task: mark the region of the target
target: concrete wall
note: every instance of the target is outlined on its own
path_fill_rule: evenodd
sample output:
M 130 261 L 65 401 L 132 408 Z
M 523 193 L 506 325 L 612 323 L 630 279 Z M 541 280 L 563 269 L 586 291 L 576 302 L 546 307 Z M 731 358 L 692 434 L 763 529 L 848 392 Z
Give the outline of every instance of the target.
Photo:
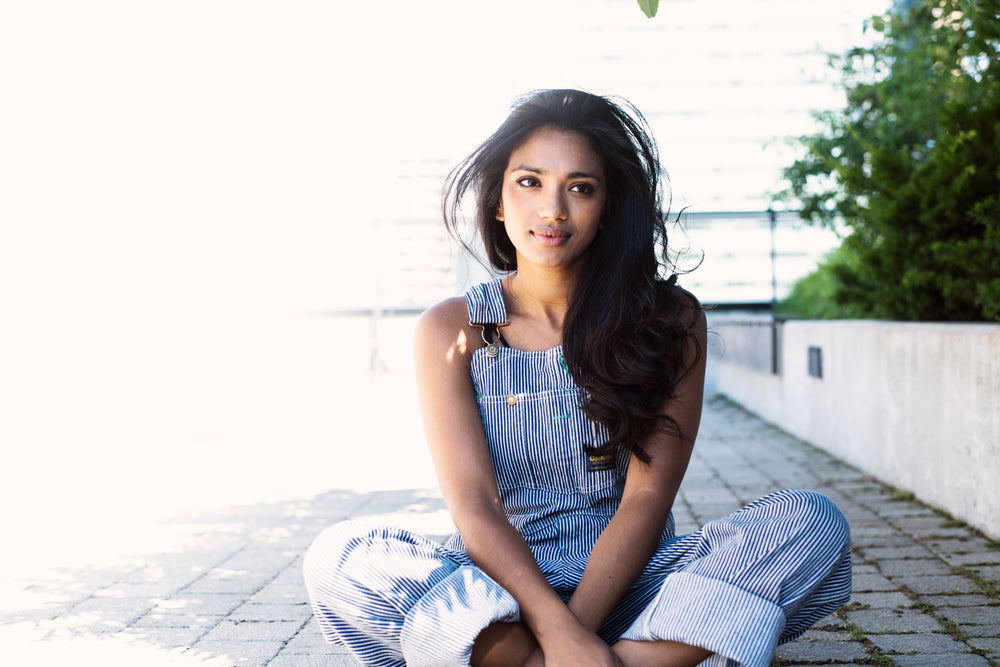
M 759 370 L 728 356 L 725 350 L 714 362 L 715 389 L 791 433 L 826 450 L 883 481 L 915 493 L 918 498 L 972 524 L 994 538 L 1000 538 L 1000 325 L 913 323 L 866 321 L 790 321 L 779 327 L 780 376 Z M 760 336 L 760 332 L 721 320 L 710 324 L 722 343 L 712 347 L 742 349 L 741 339 Z M 809 348 L 819 348 L 822 359 L 822 378 L 809 374 Z

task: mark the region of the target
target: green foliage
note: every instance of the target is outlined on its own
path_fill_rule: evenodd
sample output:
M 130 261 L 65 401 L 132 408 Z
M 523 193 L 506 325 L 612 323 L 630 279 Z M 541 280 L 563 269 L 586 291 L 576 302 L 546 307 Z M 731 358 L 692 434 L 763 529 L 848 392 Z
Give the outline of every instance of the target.
M 799 139 L 808 152 L 784 171 L 790 185 L 783 198 L 798 203 L 805 219 L 830 226 L 841 219 L 850 230 L 841 247 L 800 290 L 822 295 L 841 307 L 841 315 L 910 320 L 1000 320 L 1000 4 L 995 0 L 913 0 L 871 20 L 869 27 L 879 37 L 871 47 L 856 48 L 834 62 L 841 70 L 848 103 L 844 110 L 818 114 L 821 132 Z
M 648 18 L 652 18 L 656 15 L 658 8 L 659 0 L 637 0 L 640 7 L 643 12 Z
M 815 271 L 796 282 L 788 296 L 779 305 L 779 315 L 807 319 L 854 319 L 867 317 L 867 312 L 848 301 L 838 291 L 842 275 L 848 279 L 857 271 L 855 256 L 841 247 L 828 254 Z

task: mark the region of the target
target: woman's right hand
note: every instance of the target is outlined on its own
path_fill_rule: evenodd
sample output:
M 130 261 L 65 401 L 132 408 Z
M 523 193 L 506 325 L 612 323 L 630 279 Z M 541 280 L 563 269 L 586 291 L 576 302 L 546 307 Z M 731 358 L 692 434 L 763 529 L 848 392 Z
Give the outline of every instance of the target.
M 573 628 L 567 628 L 556 633 L 531 655 L 525 663 L 525 667 L 587 667 L 625 667 L 620 659 L 603 640 L 580 624 Z

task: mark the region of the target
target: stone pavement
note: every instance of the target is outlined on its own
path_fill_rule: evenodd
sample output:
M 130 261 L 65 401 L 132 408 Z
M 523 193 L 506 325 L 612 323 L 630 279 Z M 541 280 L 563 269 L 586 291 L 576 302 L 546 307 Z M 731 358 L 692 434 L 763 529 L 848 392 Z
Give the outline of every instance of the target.
M 226 665 L 289 667 L 356 665 L 341 649 L 325 645 L 309 612 L 301 577 L 302 555 L 316 534 L 329 524 L 350 517 L 366 517 L 396 523 L 442 539 L 452 528 L 439 494 L 434 488 L 363 493 L 333 490 L 310 500 L 258 505 L 183 521 L 194 541 L 180 550 L 111 567 L 66 569 L 18 582 L 0 593 L 0 654 L 3 664 L 26 665 Z M 1000 544 L 765 423 L 718 396 L 707 402 L 701 434 L 675 509 L 678 531 L 687 532 L 777 488 L 806 487 L 828 494 L 850 520 L 854 543 L 854 597 L 849 605 L 776 653 L 775 664 L 849 663 L 922 667 L 947 662 L 950 667 L 1000 666 Z

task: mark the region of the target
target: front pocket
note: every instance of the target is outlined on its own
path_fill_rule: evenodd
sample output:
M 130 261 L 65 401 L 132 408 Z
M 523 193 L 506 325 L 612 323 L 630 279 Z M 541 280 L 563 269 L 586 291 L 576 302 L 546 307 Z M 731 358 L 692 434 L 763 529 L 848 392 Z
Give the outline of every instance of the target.
M 477 398 L 498 482 L 501 489 L 531 488 L 548 490 L 562 495 L 591 494 L 613 487 L 622 485 L 628 462 L 628 455 L 615 454 L 609 466 L 605 461 L 593 461 L 587 447 L 603 443 L 605 435 L 580 409 L 580 391 L 573 389 L 501 396 L 481 396 Z
M 496 396 L 478 396 L 477 401 L 499 489 L 513 489 L 526 487 L 535 488 L 538 483 L 528 457 L 525 433 L 525 408 L 522 393 Z

